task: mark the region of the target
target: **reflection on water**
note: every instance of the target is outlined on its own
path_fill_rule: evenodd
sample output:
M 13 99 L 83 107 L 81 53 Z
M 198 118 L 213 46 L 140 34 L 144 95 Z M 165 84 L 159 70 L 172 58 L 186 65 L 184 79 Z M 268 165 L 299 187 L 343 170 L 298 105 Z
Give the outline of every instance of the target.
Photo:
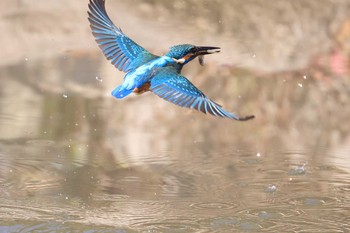
M 246 71 L 228 67 L 211 65 L 195 69 L 194 80 L 210 95 L 230 109 L 245 113 L 254 113 L 258 117 L 253 121 L 241 123 L 218 119 L 173 106 L 150 94 L 117 101 L 106 95 L 101 82 L 95 78 L 95 74 L 106 75 L 102 67 L 91 65 L 88 73 L 82 71 L 86 63 L 98 65 L 102 63 L 91 55 L 82 57 L 70 56 L 52 61 L 24 62 L 16 66 L 5 67 L 0 71 L 3 77 L 1 91 L 0 126 L 1 130 L 0 171 L 0 215 L 4 231 L 64 230 L 72 229 L 119 232 L 145 231 L 154 232 L 172 231 L 176 232 L 221 231 L 280 231 L 287 226 L 292 231 L 311 231 L 318 229 L 335 232 L 349 230 L 347 209 L 350 203 L 349 194 L 350 181 L 348 152 L 350 152 L 348 115 L 349 93 L 344 87 L 348 80 L 342 79 L 329 83 L 313 78 L 311 70 L 303 71 L 308 78 L 297 72 L 272 74 L 267 77 L 260 77 Z M 83 72 L 59 72 L 63 60 L 65 67 L 74 66 Z M 64 82 L 51 89 L 51 83 L 58 80 Z M 69 80 L 65 77 L 78 77 Z
M 240 232 L 339 232 L 350 231 L 348 210 L 350 205 L 350 107 L 348 48 L 349 31 L 347 22 L 333 38 L 336 42 L 331 51 L 313 54 L 311 48 L 305 58 L 300 33 L 319 33 L 307 43 L 319 44 L 325 33 L 310 22 L 308 11 L 322 6 L 316 1 L 310 1 L 308 7 L 295 2 L 295 11 L 288 11 L 288 1 L 263 6 L 250 1 L 245 5 L 238 0 L 226 5 L 221 1 L 200 3 L 196 1 L 170 3 L 158 1 L 146 1 L 127 13 L 114 6 L 121 4 L 111 1 L 109 10 L 121 13 L 117 17 L 127 24 L 137 22 L 128 14 L 157 15 L 156 24 L 166 25 L 172 40 L 184 39 L 172 35 L 164 16 L 171 10 L 182 11 L 173 18 L 177 25 L 188 11 L 187 4 L 200 4 L 193 16 L 200 32 L 208 37 L 198 39 L 198 32 L 181 31 L 192 40 L 204 42 L 218 40 L 224 52 L 207 59 L 207 65 L 189 64 L 184 73 L 209 96 L 228 110 L 243 115 L 254 114 L 257 118 L 246 123 L 219 119 L 172 105 L 151 94 L 135 96 L 119 101 L 110 96 L 110 91 L 121 81 L 122 73 L 115 71 L 101 53 L 71 51 L 59 52 L 35 50 L 35 54 L 18 59 L 20 52 L 0 64 L 0 232 Z M 17 20 L 24 29 L 32 43 L 43 43 L 28 28 L 26 17 L 41 14 L 33 7 L 18 13 L 13 6 L 0 25 Z M 274 27 L 270 20 L 286 11 L 286 22 L 281 22 L 275 35 L 259 30 L 261 39 L 268 38 L 268 43 L 279 43 L 263 57 L 266 42 L 256 42 L 257 28 Z M 46 35 L 43 41 L 52 36 L 66 46 L 71 45 L 75 31 L 71 19 L 68 24 L 57 25 L 58 29 Z M 256 67 L 271 65 L 265 70 L 276 70 L 267 73 L 232 66 L 237 59 L 248 63 L 255 59 L 261 61 Z M 228 55 L 239 43 L 233 39 L 233 34 L 245 42 L 235 55 Z M 323 19 L 333 12 L 333 7 L 328 11 L 314 11 L 316 19 Z M 278 63 L 270 62 L 292 48 L 292 52 Z M 349 4 L 344 0 L 338 15 L 344 15 Z M 301 65 L 306 68 L 289 71 L 275 71 L 285 67 L 294 68 Z M 153 25 L 150 32 L 157 31 L 160 39 L 164 41 L 161 29 Z M 249 55 L 249 62 L 241 53 L 248 48 L 255 53 Z M 45 9 L 40 2 L 18 1 L 18 5 L 38 4 Z M 39 24 L 33 30 L 38 33 L 49 25 Z M 301 21 L 290 26 L 288 16 Z M 142 35 L 145 44 L 158 44 Z M 79 5 L 78 1 L 70 2 L 69 9 Z M 242 6 L 242 11 L 231 11 L 228 6 L 235 8 Z M 65 40 L 61 41 L 59 26 L 64 33 Z M 254 13 L 260 6 L 263 10 L 262 15 Z M 83 13 L 87 31 L 86 11 L 85 7 Z M 134 33 L 138 29 L 130 26 L 130 31 Z M 289 67 L 286 58 L 294 62 Z M 22 27 L 9 27 L 15 31 Z M 147 14 L 152 10 L 158 14 Z M 147 27 L 152 24 L 145 20 Z

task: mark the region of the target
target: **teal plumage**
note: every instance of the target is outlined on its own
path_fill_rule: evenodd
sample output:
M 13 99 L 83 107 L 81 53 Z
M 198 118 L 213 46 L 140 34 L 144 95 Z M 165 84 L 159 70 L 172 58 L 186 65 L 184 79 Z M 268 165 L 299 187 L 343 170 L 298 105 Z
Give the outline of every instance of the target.
M 168 66 L 162 69 L 152 78 L 151 83 L 151 91 L 162 98 L 168 101 L 178 105 L 182 107 L 192 108 L 200 111 L 204 113 L 209 113 L 215 116 L 224 117 L 239 120 L 247 120 L 252 117 L 245 118 L 241 118 L 233 114 L 226 111 L 219 105 L 208 98 L 186 78 L 178 73 L 175 67 Z
M 110 19 L 105 9 L 105 0 L 95 0 L 89 2 L 89 12 L 88 12 L 90 24 L 91 29 L 96 41 L 108 60 L 118 69 L 125 72 L 129 72 L 130 70 L 134 69 L 143 64 L 158 57 L 150 53 L 142 47 L 140 46 L 124 34 L 119 27 L 116 27 Z
M 254 116 L 241 117 L 226 111 L 218 104 L 208 98 L 185 77 L 181 75 L 181 70 L 185 64 L 198 57 L 200 58 L 200 64 L 204 60 L 201 58 L 205 55 L 219 52 L 221 48 L 215 47 L 201 47 L 188 44 L 177 45 L 170 48 L 170 50 L 165 56 L 157 56 L 151 53 L 136 43 L 124 34 L 121 29 L 113 24 L 108 15 L 105 8 L 105 0 L 90 0 L 89 5 L 88 17 L 91 29 L 97 43 L 108 60 L 118 69 L 126 73 L 124 78 L 124 82 L 112 91 L 112 95 L 117 98 L 123 98 L 133 92 L 139 94 L 149 91 L 170 102 L 182 107 L 190 108 L 219 117 L 227 118 L 244 121 L 254 118 Z

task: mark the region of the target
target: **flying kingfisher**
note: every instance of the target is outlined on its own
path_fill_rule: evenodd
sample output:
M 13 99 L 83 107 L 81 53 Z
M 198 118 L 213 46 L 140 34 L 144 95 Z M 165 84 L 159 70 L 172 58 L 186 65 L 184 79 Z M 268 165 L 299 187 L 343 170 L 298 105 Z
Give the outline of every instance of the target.
M 105 0 L 90 0 L 89 5 L 88 18 L 92 32 L 96 41 L 106 57 L 119 70 L 125 72 L 124 82 L 111 92 L 113 96 L 120 99 L 125 97 L 131 93 L 141 94 L 145 92 L 150 91 L 162 98 L 179 106 L 190 108 L 219 117 L 228 118 L 243 121 L 254 118 L 254 115 L 241 117 L 226 111 L 218 104 L 208 98 L 185 77 L 181 75 L 181 71 L 184 65 L 197 57 L 201 65 L 203 65 L 203 55 L 221 52 L 219 47 L 201 47 L 188 44 L 177 45 L 170 48 L 169 52 L 163 56 L 157 56 L 149 52 L 125 35 L 120 28 L 114 25 L 107 13 L 105 7 Z

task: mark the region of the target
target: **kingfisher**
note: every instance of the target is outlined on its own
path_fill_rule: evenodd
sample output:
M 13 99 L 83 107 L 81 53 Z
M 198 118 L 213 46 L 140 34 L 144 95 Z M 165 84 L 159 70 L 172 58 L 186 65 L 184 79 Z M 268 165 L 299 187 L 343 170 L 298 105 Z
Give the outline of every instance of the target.
M 193 109 L 219 117 L 232 119 L 241 121 L 245 121 L 254 118 L 254 115 L 240 117 L 223 109 L 222 106 L 209 99 L 205 94 L 196 87 L 185 77 L 181 73 L 183 66 L 194 59 L 198 57 L 200 65 L 203 65 L 203 56 L 206 55 L 220 52 L 220 47 L 204 46 L 196 46 L 189 44 L 184 44 L 172 46 L 167 54 L 160 56 L 155 55 L 149 52 L 131 39 L 118 27 L 112 21 L 108 15 L 105 6 L 105 0 L 90 0 L 88 5 L 89 9 L 88 14 L 88 18 L 93 36 L 107 59 L 119 70 L 125 72 L 124 82 L 112 91 L 112 95 L 120 100 L 132 93 L 141 94 L 149 91 L 166 100 L 179 106 Z

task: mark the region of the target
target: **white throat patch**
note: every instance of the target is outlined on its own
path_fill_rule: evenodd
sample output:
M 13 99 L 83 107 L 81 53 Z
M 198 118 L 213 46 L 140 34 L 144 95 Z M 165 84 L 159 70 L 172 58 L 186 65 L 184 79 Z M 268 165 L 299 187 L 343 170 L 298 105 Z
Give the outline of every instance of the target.
M 176 63 L 180 64 L 184 64 L 186 60 L 184 58 L 178 59 L 172 58 Z

